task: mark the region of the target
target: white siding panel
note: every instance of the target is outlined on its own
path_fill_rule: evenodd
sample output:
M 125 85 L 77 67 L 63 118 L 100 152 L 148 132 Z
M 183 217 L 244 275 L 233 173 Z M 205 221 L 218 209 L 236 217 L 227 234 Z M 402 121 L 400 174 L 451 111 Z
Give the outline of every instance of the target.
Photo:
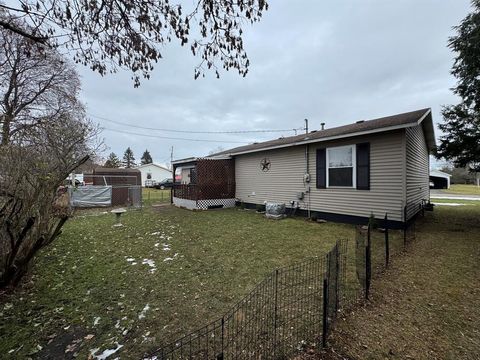
M 406 129 L 406 186 L 407 208 L 407 220 L 417 213 L 423 200 L 429 199 L 429 154 L 422 126 L 416 126 Z
M 309 145 L 309 162 L 311 179 L 310 186 L 310 192 L 300 204 L 302 209 L 307 209 L 310 201 L 310 210 L 357 216 L 368 217 L 372 213 L 378 218 L 383 218 L 387 211 L 391 220 L 401 221 L 405 199 L 403 190 L 404 148 L 404 130 L 399 131 Z M 296 194 L 309 188 L 302 182 L 306 167 L 305 156 L 305 145 L 296 147 L 274 150 L 251 154 L 240 155 L 235 158 L 236 170 L 236 197 L 241 201 L 260 204 L 266 201 L 284 202 L 288 206 L 291 200 L 296 201 Z M 370 190 L 344 189 L 338 188 L 316 189 L 316 148 L 321 147 L 327 147 L 354 144 L 364 142 L 370 142 Z M 260 161 L 266 157 L 271 161 L 271 169 L 267 172 L 261 172 Z

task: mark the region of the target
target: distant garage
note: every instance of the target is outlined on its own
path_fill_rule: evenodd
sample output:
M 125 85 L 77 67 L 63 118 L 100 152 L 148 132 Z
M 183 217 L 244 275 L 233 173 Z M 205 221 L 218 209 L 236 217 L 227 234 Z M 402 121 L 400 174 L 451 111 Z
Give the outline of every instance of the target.
M 451 175 L 447 173 L 437 170 L 431 170 L 430 173 L 429 177 L 430 181 L 430 187 L 434 189 L 449 189 L 450 187 L 450 179 Z

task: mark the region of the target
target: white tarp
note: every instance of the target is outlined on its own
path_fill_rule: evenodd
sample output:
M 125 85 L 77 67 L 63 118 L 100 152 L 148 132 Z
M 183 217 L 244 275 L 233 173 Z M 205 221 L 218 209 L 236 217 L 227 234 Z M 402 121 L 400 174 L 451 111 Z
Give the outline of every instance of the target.
M 112 186 L 82 186 L 75 188 L 69 188 L 70 202 L 72 207 L 90 207 L 111 206 L 112 192 Z

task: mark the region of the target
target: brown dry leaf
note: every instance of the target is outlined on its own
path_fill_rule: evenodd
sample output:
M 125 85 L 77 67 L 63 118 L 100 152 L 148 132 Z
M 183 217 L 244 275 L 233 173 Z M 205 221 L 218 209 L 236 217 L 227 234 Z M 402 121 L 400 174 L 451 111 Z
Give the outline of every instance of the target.
M 95 336 L 93 334 L 89 334 L 85 336 L 84 339 L 86 340 L 90 340 Z

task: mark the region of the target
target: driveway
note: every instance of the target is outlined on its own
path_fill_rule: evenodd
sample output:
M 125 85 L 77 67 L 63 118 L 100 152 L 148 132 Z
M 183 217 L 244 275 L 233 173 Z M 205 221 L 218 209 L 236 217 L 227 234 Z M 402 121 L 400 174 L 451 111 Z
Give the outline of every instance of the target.
M 460 200 L 476 200 L 480 201 L 480 195 L 472 195 L 454 194 L 448 193 L 443 190 L 434 189 L 430 189 L 430 198 L 435 199 L 439 199 Z

